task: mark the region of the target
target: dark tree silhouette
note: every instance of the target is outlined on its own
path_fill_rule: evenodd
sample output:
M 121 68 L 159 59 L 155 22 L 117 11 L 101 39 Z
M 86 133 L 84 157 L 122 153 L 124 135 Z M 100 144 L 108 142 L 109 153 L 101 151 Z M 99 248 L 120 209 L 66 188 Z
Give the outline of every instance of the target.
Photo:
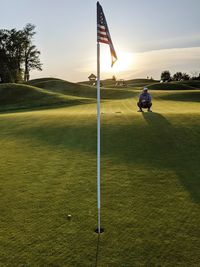
M 35 26 L 31 24 L 27 24 L 23 30 L 19 30 L 13 29 L 9 30 L 3 29 L 0 30 L 0 77 L 2 82 L 18 82 L 23 80 L 23 73 L 26 82 L 30 76 L 30 70 L 35 69 L 42 70 L 42 65 L 39 58 L 40 53 L 37 49 L 32 40 L 35 33 L 34 30 Z
M 167 70 L 166 70 L 162 72 L 161 75 L 161 79 L 163 82 L 168 81 L 172 80 L 171 79 L 171 75 L 169 71 Z

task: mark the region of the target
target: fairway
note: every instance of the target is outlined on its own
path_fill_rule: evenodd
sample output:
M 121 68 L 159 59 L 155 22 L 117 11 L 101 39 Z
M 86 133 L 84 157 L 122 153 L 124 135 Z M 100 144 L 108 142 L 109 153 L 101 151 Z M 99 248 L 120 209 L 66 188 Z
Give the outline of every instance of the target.
M 200 159 L 199 141 L 200 137 L 200 96 L 198 90 L 182 91 L 151 91 L 153 98 L 153 113 L 137 113 L 136 104 L 139 92 L 134 88 L 123 89 L 102 89 L 101 118 L 101 177 L 102 225 L 105 230 L 98 241 L 98 235 L 93 231 L 97 225 L 96 177 L 96 111 L 95 94 L 85 95 L 86 101 L 78 101 L 78 95 L 69 94 L 76 104 L 59 107 L 60 105 L 47 109 L 8 111 L 0 114 L 0 163 L 1 220 L 0 225 L 1 237 L 0 266 L 70 266 L 129 266 L 200 266 Z M 56 97 L 60 101 L 62 92 L 62 105 L 67 95 L 56 88 Z M 52 99 L 52 93 L 48 93 L 51 103 L 55 103 Z M 72 216 L 70 221 L 68 214 Z

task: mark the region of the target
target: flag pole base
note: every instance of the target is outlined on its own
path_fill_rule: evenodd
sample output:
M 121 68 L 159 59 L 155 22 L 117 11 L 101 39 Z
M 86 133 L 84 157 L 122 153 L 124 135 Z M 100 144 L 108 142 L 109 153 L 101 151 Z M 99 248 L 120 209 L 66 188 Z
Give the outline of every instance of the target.
M 100 233 L 99 230 L 98 226 L 95 230 L 95 233 L 100 234 L 104 232 L 104 228 L 100 228 Z

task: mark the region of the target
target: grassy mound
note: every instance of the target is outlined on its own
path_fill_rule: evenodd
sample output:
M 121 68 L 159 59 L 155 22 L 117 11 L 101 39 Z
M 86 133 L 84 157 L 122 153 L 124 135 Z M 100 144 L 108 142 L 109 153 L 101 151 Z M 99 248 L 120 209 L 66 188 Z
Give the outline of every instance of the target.
M 155 83 L 151 85 L 148 85 L 148 88 L 152 90 L 189 90 L 200 89 L 198 81 L 197 83 L 188 81 L 189 82 L 184 81 L 186 82 L 177 82 L 161 83 Z
M 200 104 L 200 91 L 195 90 L 191 91 L 191 90 L 189 91 L 180 91 L 168 92 L 163 94 L 159 94 L 155 96 L 159 98 L 159 99 L 168 100 L 178 101 L 191 102 L 199 102 Z
M 0 109 L 1 111 L 14 109 L 31 108 L 45 106 L 53 106 L 63 104 L 76 104 L 81 103 L 81 99 L 80 99 L 73 97 L 66 96 L 56 93 L 46 91 L 41 89 L 34 86 L 20 84 L 16 84 L 12 83 L 13 84 L 1 84 L 0 87 Z
M 96 102 L 96 87 L 87 85 L 68 82 L 60 79 L 50 78 L 43 78 L 29 81 L 27 84 L 0 84 L 0 110 L 20 109 L 24 108 L 47 107 L 64 104 L 71 105 L 83 103 Z M 190 81 L 170 83 L 152 83 L 154 84 L 148 86 L 149 90 L 154 90 L 153 96 L 164 100 L 185 101 L 199 101 L 199 91 L 193 89 L 198 89 L 199 81 Z M 132 98 L 138 95 L 138 89 L 140 89 L 145 82 L 149 82 L 151 80 L 143 79 L 134 79 L 136 80 L 131 80 L 132 84 L 126 88 L 101 88 L 101 100 L 116 100 Z M 156 91 L 166 91 L 166 90 L 175 92 L 170 94 L 169 93 L 163 94 L 161 93 L 155 94 Z M 179 90 L 181 93 L 176 93 L 174 90 Z M 183 93 L 182 90 L 190 90 L 187 92 Z M 113 80 L 107 80 L 109 84 Z
M 126 85 L 130 87 L 143 87 L 153 83 L 154 83 L 158 82 L 156 80 L 144 79 L 133 79 L 129 80 L 125 80 Z M 104 79 L 106 80 L 102 80 L 103 87 L 111 88 L 115 88 L 116 83 L 117 82 L 112 79 Z M 78 84 L 90 85 L 92 83 L 88 81 L 85 81 Z
M 131 79 L 133 80 L 129 80 L 126 82 L 129 86 L 134 87 L 141 87 L 148 86 L 157 82 L 156 80 L 144 79 Z
M 101 80 L 101 82 L 104 88 L 105 87 L 115 87 L 116 81 L 112 79 L 103 79 L 105 80 Z M 81 81 L 83 82 L 78 82 L 78 84 L 87 85 L 92 85 L 92 82 L 90 81 Z
M 95 86 L 90 86 L 86 84 L 84 84 L 72 83 L 64 80 L 58 79 L 51 79 L 45 78 L 43 79 L 39 79 L 30 81 L 29 84 L 33 84 L 38 87 L 52 92 L 63 93 L 61 94 L 68 95 L 96 99 L 97 91 Z M 119 99 L 131 97 L 135 94 L 134 93 L 124 89 L 111 89 L 101 88 L 101 98 L 104 99 Z
M 179 83 L 181 83 L 192 87 L 196 89 L 200 89 L 200 81 L 198 80 L 190 80 L 188 81 L 183 81 Z
M 29 84 L 33 84 L 38 87 L 44 89 L 48 91 L 54 92 L 61 93 L 65 95 L 69 95 L 82 97 L 95 98 L 96 96 L 96 91 L 94 87 L 80 85 L 80 84 L 73 83 L 63 80 L 59 79 L 55 79 L 51 78 L 52 79 L 46 78 L 42 78 L 44 79 L 38 79 L 30 81 Z
M 46 78 L 41 78 L 33 79 L 27 82 L 27 84 L 31 85 L 35 85 L 35 87 L 38 83 L 48 81 L 59 80 L 57 81 L 61 80 L 58 78 L 48 77 L 44 77 Z

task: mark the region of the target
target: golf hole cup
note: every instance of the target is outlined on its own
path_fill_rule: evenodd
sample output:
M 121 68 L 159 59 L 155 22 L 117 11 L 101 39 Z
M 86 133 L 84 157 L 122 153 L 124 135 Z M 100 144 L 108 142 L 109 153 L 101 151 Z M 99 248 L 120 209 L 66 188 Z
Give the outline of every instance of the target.
M 71 216 L 72 218 L 71 214 L 68 214 L 67 218 L 69 219 L 67 220 L 71 220 Z

